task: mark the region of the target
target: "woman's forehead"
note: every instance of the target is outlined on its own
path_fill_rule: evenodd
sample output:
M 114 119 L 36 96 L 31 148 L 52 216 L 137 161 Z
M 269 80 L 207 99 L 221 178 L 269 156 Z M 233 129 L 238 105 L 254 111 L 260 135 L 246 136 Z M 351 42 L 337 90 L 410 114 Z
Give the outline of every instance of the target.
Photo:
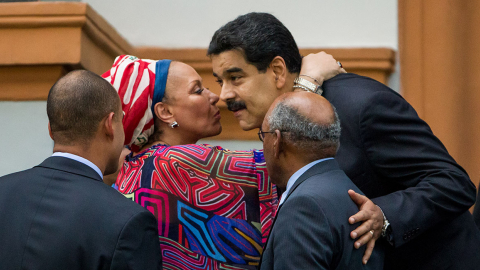
M 177 83 L 187 85 L 192 85 L 198 83 L 202 84 L 202 79 L 198 73 L 190 66 L 184 63 L 180 62 L 173 62 L 169 72 L 169 79 L 171 78 L 174 83 Z

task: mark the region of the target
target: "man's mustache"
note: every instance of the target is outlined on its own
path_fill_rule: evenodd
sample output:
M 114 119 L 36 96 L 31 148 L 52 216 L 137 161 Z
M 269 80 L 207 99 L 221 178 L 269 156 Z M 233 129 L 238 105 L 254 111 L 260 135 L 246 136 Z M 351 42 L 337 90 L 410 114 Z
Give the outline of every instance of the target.
M 228 110 L 233 111 L 239 111 L 237 110 L 245 109 L 246 107 L 245 103 L 242 101 L 228 101 L 226 102 L 228 109 Z

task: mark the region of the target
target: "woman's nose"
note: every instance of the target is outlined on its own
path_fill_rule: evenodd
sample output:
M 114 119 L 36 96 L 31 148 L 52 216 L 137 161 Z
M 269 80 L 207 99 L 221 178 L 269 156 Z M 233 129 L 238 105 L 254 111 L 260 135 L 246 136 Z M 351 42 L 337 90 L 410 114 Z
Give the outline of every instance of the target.
M 208 91 L 209 97 L 209 101 L 210 99 L 211 104 L 216 105 L 214 104 L 218 103 L 219 99 L 219 96 L 216 94 L 212 92 L 207 88 L 206 91 Z

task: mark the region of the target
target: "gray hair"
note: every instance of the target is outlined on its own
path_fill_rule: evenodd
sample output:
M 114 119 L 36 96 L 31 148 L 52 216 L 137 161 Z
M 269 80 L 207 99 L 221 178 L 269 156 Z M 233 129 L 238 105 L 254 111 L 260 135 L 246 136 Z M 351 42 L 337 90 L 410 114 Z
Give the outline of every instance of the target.
M 332 123 L 328 125 L 322 125 L 313 123 L 313 121 L 302 115 L 295 109 L 287 105 L 283 102 L 279 102 L 273 110 L 267 120 L 271 131 L 278 130 L 287 132 L 281 134 L 283 137 L 295 146 L 311 153 L 320 152 L 325 149 L 334 147 L 336 152 L 340 144 L 340 136 L 341 132 L 340 121 L 337 113 L 335 107 L 331 105 L 334 112 L 334 118 Z

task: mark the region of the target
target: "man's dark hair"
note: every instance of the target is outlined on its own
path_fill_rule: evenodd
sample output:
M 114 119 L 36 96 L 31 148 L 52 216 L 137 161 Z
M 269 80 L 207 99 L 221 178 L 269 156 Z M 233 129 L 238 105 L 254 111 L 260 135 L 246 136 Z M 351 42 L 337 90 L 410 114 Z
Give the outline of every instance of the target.
M 213 36 L 209 46 L 207 55 L 217 55 L 223 52 L 231 50 L 240 50 L 244 55 L 247 62 L 255 65 L 260 72 L 265 72 L 271 62 L 276 56 L 280 56 L 284 59 L 286 66 L 290 73 L 296 73 L 300 72 L 302 58 L 296 43 L 291 33 L 277 18 L 270 14 L 266 13 L 257 13 L 253 12 L 238 17 L 217 30 Z
M 47 112 L 54 141 L 57 143 L 65 145 L 72 145 L 76 143 L 84 143 L 92 139 L 95 134 L 102 119 L 112 112 L 116 113 L 114 117 L 118 117 L 122 118 L 118 113 L 120 102 L 118 95 L 112 85 L 101 77 L 92 72 L 84 70 L 77 70 L 69 73 L 57 81 L 50 90 L 47 101 Z

